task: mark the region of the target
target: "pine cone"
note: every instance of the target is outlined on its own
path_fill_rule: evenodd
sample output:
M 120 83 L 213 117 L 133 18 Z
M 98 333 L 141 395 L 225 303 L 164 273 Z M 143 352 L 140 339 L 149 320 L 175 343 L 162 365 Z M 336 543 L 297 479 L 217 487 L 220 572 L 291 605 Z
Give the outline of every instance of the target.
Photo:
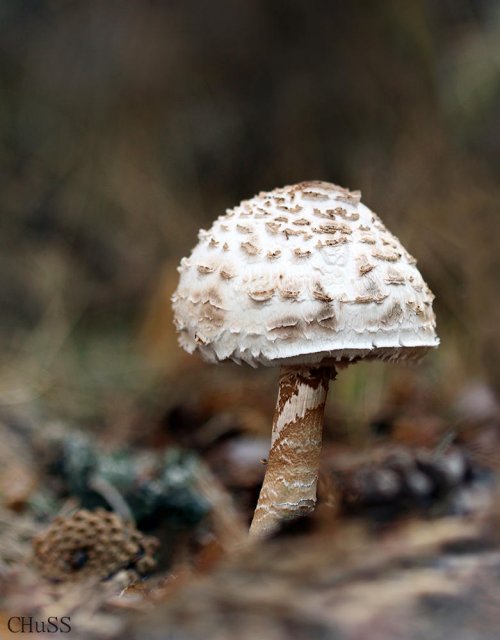
M 58 581 L 76 581 L 91 577 L 104 579 L 123 569 L 130 569 L 141 575 L 149 572 L 154 568 L 156 563 L 153 556 L 158 546 L 158 542 L 155 538 L 144 535 L 131 524 L 125 521 L 115 514 L 100 509 L 94 511 L 80 510 L 67 517 L 56 517 L 49 529 L 33 538 L 35 562 L 41 574 L 48 579 Z
M 413 507 L 430 508 L 470 483 L 474 470 L 465 451 L 456 447 L 438 455 L 426 450 L 413 450 L 401 448 L 389 453 L 379 460 L 364 463 L 348 472 L 341 473 L 339 479 L 341 485 L 344 505 L 350 510 L 358 510 L 366 507 L 387 505 L 395 509 Z

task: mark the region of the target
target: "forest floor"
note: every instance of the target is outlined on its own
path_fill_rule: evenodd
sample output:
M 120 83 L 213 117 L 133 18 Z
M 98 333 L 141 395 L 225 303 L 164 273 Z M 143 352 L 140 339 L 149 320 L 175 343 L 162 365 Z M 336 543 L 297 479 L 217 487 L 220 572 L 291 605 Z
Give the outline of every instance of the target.
M 265 469 L 274 392 L 270 376 L 244 374 L 239 380 L 230 367 L 214 378 L 210 368 L 182 364 L 170 383 L 170 392 L 152 404 L 130 401 L 116 419 L 105 422 L 100 429 L 77 427 L 68 420 L 53 421 L 38 405 L 8 405 L 0 414 L 0 638 L 36 637 L 36 633 L 13 634 L 7 626 L 19 624 L 18 618 L 47 621 L 49 617 L 70 618 L 70 638 L 193 639 L 297 638 L 384 639 L 497 638 L 500 588 L 500 515 L 497 471 L 500 464 L 500 412 L 488 387 L 470 380 L 452 399 L 422 380 L 422 372 L 404 369 L 355 419 L 334 399 L 327 409 L 317 508 L 313 515 L 287 524 L 269 540 L 250 544 L 246 534 Z M 347 400 L 354 406 L 356 380 L 351 378 Z M 108 511 L 116 513 L 117 521 L 105 520 Z

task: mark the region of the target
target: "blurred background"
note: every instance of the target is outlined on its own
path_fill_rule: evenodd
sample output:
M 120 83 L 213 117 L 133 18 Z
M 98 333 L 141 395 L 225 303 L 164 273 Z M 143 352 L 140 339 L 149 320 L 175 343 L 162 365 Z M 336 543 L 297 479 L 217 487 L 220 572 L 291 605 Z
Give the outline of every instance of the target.
M 458 399 L 465 384 L 492 393 L 499 388 L 500 251 L 499 247 L 500 83 L 500 4 L 494 0 L 415 0 L 348 3 L 288 0 L 194 1 L 3 0 L 0 4 L 0 285 L 1 333 L 0 392 L 4 409 L 18 411 L 30 407 L 89 428 L 146 429 L 180 403 L 193 403 L 206 386 L 218 389 L 216 402 L 239 406 L 253 384 L 265 417 L 272 412 L 275 372 L 257 372 L 225 366 L 208 368 L 179 350 L 172 325 L 169 297 L 176 285 L 176 264 L 196 243 L 196 233 L 229 207 L 257 192 L 306 179 L 323 179 L 362 191 L 364 200 L 418 259 L 420 269 L 436 295 L 435 305 L 442 346 L 412 375 L 390 365 L 357 365 L 341 378 L 336 396 L 342 410 L 361 424 L 381 402 L 390 380 L 413 377 L 440 397 L 443 405 Z M 258 426 L 268 430 L 267 418 Z
M 8 616 L 73 615 L 75 638 L 162 637 L 176 625 L 199 624 L 198 638 L 220 638 L 220 625 L 238 630 L 223 637 L 342 637 L 319 631 L 318 625 L 366 625 L 348 638 L 431 637 L 448 621 L 446 637 L 471 638 L 488 627 L 497 639 L 500 556 L 481 552 L 498 548 L 500 445 L 500 214 L 500 3 L 496 0 L 388 0 L 351 2 L 308 0 L 0 0 L 0 602 L 0 627 Z M 416 366 L 371 362 L 348 367 L 332 385 L 326 411 L 316 513 L 248 556 L 233 554 L 244 542 L 265 469 L 278 372 L 230 364 L 208 365 L 180 350 L 173 326 L 170 297 L 177 284 L 177 263 L 197 243 L 197 232 L 230 207 L 260 191 L 313 178 L 363 190 L 363 198 L 410 251 L 434 293 L 441 346 Z M 116 625 L 127 606 L 125 586 L 129 585 L 133 611 L 143 600 L 162 601 L 158 617 L 128 634 Z M 176 623 L 167 605 L 176 589 L 212 572 L 205 591 L 187 592 Z M 405 621 L 404 606 L 412 589 L 428 603 Z M 89 591 L 79 591 L 78 581 L 89 572 L 108 579 Z M 345 584 L 364 575 L 372 592 L 361 590 L 346 598 Z M 387 564 L 388 582 L 363 569 L 373 561 Z M 100 539 L 118 516 L 122 554 L 114 538 Z M 415 565 L 393 562 L 391 553 L 417 553 Z M 472 628 L 463 625 L 467 602 L 479 612 Z M 466 547 L 473 517 L 486 529 Z M 140 546 L 127 544 L 130 521 L 137 523 Z M 282 636 L 266 630 L 273 618 L 285 617 Z M 157 560 L 157 572 L 141 584 L 129 573 L 148 574 Z M 217 573 L 222 556 L 233 562 L 233 572 Z M 444 539 L 458 539 L 453 563 Z M 404 622 L 400 635 L 394 635 L 394 619 Z M 79 512 L 99 507 L 115 514 Z M 393 581 L 395 567 L 403 568 L 400 582 Z M 478 581 L 467 581 L 473 566 Z M 461 556 L 466 571 L 457 574 Z

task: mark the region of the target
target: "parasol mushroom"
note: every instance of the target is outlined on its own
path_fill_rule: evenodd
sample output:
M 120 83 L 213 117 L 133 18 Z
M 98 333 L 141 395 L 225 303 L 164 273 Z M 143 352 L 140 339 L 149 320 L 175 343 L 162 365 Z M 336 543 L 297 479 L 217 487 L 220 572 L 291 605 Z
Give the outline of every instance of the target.
M 363 359 L 418 359 L 431 348 L 438 346 L 432 302 L 434 297 L 415 265 L 416 261 L 386 228 L 378 216 L 360 202 L 360 193 L 322 181 L 309 181 L 259 194 L 221 215 L 208 231 L 202 230 L 190 256 L 181 260 L 179 285 L 172 299 L 180 344 L 190 353 L 198 351 L 205 360 L 215 362 L 231 359 L 237 363 L 281 367 L 278 399 L 273 421 L 271 448 L 264 481 L 250 531 L 257 538 L 273 531 L 281 521 L 309 512 L 315 504 L 324 407 L 329 384 L 339 366 Z

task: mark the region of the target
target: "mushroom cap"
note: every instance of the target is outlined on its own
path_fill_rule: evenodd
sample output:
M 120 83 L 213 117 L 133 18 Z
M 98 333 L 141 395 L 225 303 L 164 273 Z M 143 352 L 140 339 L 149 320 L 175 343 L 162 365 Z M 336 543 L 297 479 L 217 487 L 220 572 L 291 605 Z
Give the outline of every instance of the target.
M 366 357 L 387 359 L 418 358 L 430 348 L 438 346 L 432 302 L 434 297 L 415 265 L 416 261 L 386 228 L 377 215 L 360 202 L 360 193 L 322 181 L 309 181 L 261 193 L 231 209 L 217 219 L 208 231 L 200 230 L 198 243 L 189 257 L 181 260 L 179 285 L 172 298 L 175 322 L 180 335 L 179 342 L 190 354 L 196 350 L 208 361 L 232 360 L 256 366 L 260 364 L 268 366 L 329 363 Z

